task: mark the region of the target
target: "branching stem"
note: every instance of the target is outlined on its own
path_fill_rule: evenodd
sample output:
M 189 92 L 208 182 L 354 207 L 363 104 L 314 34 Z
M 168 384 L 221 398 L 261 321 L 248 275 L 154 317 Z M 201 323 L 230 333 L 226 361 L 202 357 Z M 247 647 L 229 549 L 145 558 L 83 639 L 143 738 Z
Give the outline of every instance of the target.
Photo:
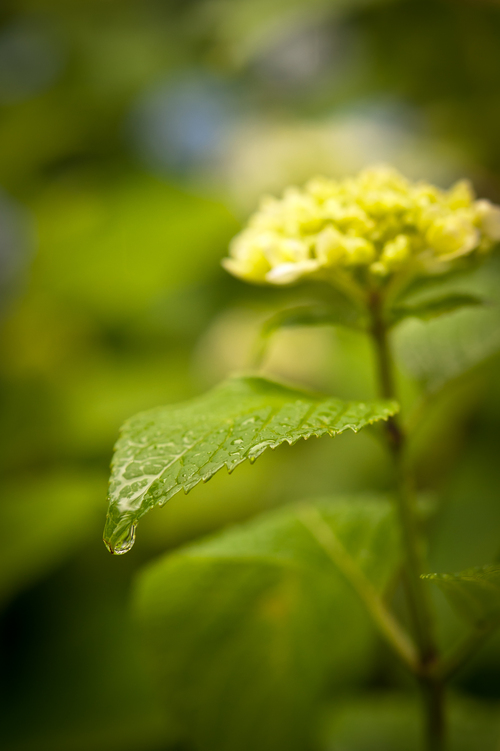
M 419 576 L 425 571 L 422 542 L 416 510 L 413 482 L 406 456 L 406 437 L 398 417 L 391 417 L 386 424 L 387 442 L 392 455 L 395 469 L 397 510 L 401 530 L 404 553 L 404 581 L 409 608 L 418 649 L 418 663 L 416 672 L 421 685 L 426 717 L 428 751 L 443 751 L 445 727 L 443 682 L 435 668 L 439 657 L 435 640 L 431 605 L 425 584 Z M 374 345 L 378 374 L 380 395 L 388 400 L 396 397 L 392 360 L 387 328 L 383 315 L 382 301 L 378 293 L 373 293 L 370 300 L 370 308 L 372 325 L 371 332 Z

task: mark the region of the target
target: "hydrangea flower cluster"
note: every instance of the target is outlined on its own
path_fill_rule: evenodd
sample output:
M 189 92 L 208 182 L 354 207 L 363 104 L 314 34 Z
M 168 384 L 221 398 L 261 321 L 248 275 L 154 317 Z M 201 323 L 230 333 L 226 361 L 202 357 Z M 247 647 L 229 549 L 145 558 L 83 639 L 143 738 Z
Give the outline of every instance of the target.
M 321 177 L 312 179 L 303 189 L 288 187 L 281 200 L 266 196 L 262 201 L 259 210 L 251 217 L 246 228 L 235 237 L 231 243 L 229 257 L 223 260 L 224 267 L 232 274 L 250 282 L 284 285 L 309 277 L 334 281 L 338 277 L 359 281 L 382 282 L 403 271 L 413 273 L 434 273 L 447 270 L 456 259 L 486 253 L 500 237 L 500 208 L 485 200 L 476 200 L 468 181 L 459 181 L 446 192 L 426 182 L 412 183 L 390 167 L 367 168 L 355 177 L 337 181 Z

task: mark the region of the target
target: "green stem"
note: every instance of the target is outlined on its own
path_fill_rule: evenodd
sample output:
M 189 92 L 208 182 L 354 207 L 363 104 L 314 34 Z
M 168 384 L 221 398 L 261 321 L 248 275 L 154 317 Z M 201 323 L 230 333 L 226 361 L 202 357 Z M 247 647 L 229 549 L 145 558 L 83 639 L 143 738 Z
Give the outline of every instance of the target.
M 442 683 L 433 668 L 439 658 L 434 635 L 432 611 L 428 590 L 420 577 L 425 570 L 422 543 L 417 515 L 413 483 L 406 456 L 406 436 L 398 418 L 393 416 L 386 423 L 387 442 L 392 455 L 395 469 L 397 510 L 401 530 L 404 553 L 404 582 L 408 604 L 419 652 L 417 675 L 419 675 L 424 701 L 427 725 L 427 751 L 441 751 L 444 747 L 444 708 Z M 386 323 L 383 317 L 382 300 L 375 292 L 370 299 L 370 306 L 372 325 L 371 332 L 375 348 L 380 393 L 383 398 L 395 399 L 396 395 L 391 354 Z
M 426 718 L 426 747 L 427 751 L 443 751 L 445 744 L 445 717 L 444 684 L 440 679 L 428 677 L 421 680 L 421 686 L 424 710 Z

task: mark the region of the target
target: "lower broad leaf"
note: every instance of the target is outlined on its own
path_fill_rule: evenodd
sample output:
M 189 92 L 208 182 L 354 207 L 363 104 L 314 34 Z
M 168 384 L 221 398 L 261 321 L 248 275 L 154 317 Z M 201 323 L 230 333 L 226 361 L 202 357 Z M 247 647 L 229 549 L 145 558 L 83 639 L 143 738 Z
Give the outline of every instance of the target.
M 450 602 L 463 617 L 479 627 L 487 627 L 500 626 L 500 563 L 467 570 L 457 574 L 431 574 L 421 577 L 435 583 L 444 593 Z
M 274 751 L 281 748 L 293 751 L 305 748 L 317 706 L 327 685 L 352 683 L 366 671 L 375 634 L 361 602 L 302 520 L 304 506 L 285 508 L 196 545 L 192 545 L 152 564 L 138 579 L 134 601 L 165 703 L 174 711 L 187 736 L 201 751 Z M 349 555 L 380 592 L 398 567 L 399 549 L 396 527 L 390 503 L 384 499 L 367 498 L 317 502 L 306 505 L 316 511 Z

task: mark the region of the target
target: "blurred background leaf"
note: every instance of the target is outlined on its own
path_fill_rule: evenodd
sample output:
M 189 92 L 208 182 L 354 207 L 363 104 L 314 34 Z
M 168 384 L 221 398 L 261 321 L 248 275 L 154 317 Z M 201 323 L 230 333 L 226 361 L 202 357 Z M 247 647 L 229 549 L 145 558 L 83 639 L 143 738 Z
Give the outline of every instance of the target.
M 15 482 L 4 486 L 2 508 L 4 524 L 2 544 L 0 548 L 0 600 L 8 599 L 15 592 L 30 585 L 38 579 L 42 578 L 82 544 L 94 528 L 95 522 L 102 514 L 102 494 L 105 487 L 100 476 L 92 477 L 91 473 L 75 472 L 60 472 L 23 483 Z

